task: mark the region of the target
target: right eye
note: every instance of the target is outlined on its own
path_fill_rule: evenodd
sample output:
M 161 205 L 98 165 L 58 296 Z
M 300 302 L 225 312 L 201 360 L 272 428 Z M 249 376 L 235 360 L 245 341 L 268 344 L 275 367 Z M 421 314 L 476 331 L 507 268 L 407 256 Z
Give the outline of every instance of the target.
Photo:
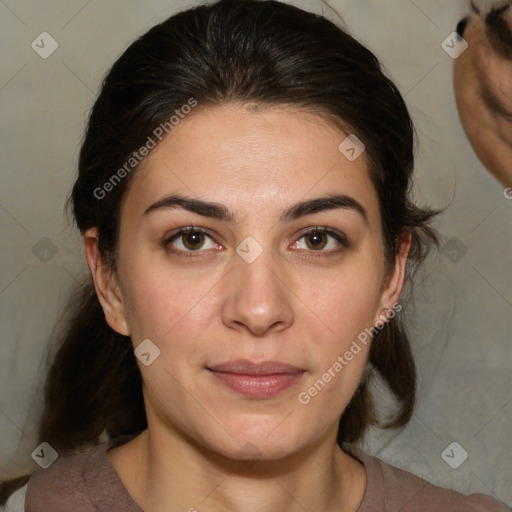
M 201 253 L 208 249 L 202 249 L 205 242 L 205 238 L 209 238 L 213 243 L 213 247 L 210 247 L 210 249 L 218 247 L 209 231 L 203 228 L 191 226 L 181 228 L 180 230 L 164 240 L 162 244 L 165 248 L 176 254 L 188 257 L 193 257 L 201 255 Z M 174 244 L 176 240 L 178 243 Z

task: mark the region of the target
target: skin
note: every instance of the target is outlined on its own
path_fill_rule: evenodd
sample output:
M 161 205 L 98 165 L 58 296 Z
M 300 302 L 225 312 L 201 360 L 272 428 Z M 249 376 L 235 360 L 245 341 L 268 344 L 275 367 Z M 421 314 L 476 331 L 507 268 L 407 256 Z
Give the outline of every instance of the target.
M 512 61 L 499 55 L 492 49 L 485 32 L 485 23 L 479 16 L 471 15 L 463 35 L 469 46 L 454 62 L 454 87 L 457 106 L 460 118 L 467 136 L 476 154 L 484 166 L 506 187 L 512 187 Z M 487 104 L 482 93 L 483 88 L 488 89 L 500 105 L 501 109 L 493 108 Z M 508 22 L 512 27 L 512 10 L 509 9 Z
M 308 389 L 349 347 L 358 334 L 382 320 L 382 308 L 392 309 L 402 289 L 410 236 L 403 236 L 401 251 L 386 274 L 378 198 L 368 176 L 365 153 L 351 163 L 337 149 L 346 136 L 317 115 L 277 107 L 255 113 L 239 105 L 226 105 L 188 115 L 142 162 L 122 203 L 117 274 L 103 266 L 98 250 L 96 227 L 84 234 L 86 256 L 107 321 L 113 329 L 132 338 L 135 347 L 149 337 L 162 352 L 150 366 L 140 364 L 149 429 L 128 443 L 107 452 L 110 460 L 131 495 L 145 511 L 181 510 L 248 512 L 335 511 L 356 511 L 364 496 L 367 481 L 364 466 L 339 448 L 335 441 L 339 418 L 359 384 L 368 354 L 368 343 L 307 406 L 298 402 L 298 393 Z M 273 397 L 258 400 L 238 394 L 218 383 L 204 367 L 237 358 L 284 361 L 306 370 L 301 382 Z M 345 193 L 360 202 L 367 211 L 368 223 L 355 210 L 341 209 L 317 212 L 281 225 L 278 221 L 282 210 L 299 201 L 334 193 Z M 178 208 L 156 211 L 144 217 L 145 208 L 173 192 L 224 204 L 235 214 L 233 225 Z M 195 225 L 211 230 L 214 239 L 205 236 L 199 257 L 191 258 L 166 251 L 160 243 L 180 228 Z M 345 233 L 351 245 L 345 249 L 333 238 L 300 237 L 307 229 L 321 225 Z M 234 251 L 247 236 L 253 236 L 264 252 L 249 264 Z M 196 241 L 183 236 L 168 245 L 188 253 Z M 260 459 L 248 464 L 240 450 L 249 442 Z

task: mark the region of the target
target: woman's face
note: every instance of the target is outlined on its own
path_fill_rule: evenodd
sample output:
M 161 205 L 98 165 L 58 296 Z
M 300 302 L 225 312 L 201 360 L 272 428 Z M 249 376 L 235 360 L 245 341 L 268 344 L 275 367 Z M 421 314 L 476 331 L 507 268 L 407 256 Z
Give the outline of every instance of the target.
M 358 386 L 370 346 L 357 338 L 380 319 L 381 308 L 394 306 L 402 285 L 404 259 L 386 279 L 378 198 L 369 178 L 365 153 L 351 162 L 337 149 L 346 136 L 313 114 L 278 108 L 255 113 L 234 105 L 196 112 L 183 120 L 141 164 L 125 196 L 121 213 L 118 268 L 119 302 L 112 298 L 105 312 L 110 325 L 131 337 L 135 347 L 148 338 L 161 351 L 158 357 L 144 355 L 152 364 L 140 364 L 144 385 L 149 428 L 178 432 L 205 447 L 230 458 L 242 458 L 250 442 L 257 455 L 270 460 L 292 454 L 327 434 L 334 434 L 341 414 Z M 292 375 L 239 377 L 243 369 L 231 368 L 235 373 L 211 372 L 212 367 L 242 359 L 254 363 L 273 361 L 291 365 L 299 370 Z M 216 209 L 202 207 L 202 214 L 165 203 L 165 197 L 179 196 L 216 205 Z M 344 196 L 344 200 L 320 203 L 319 209 L 295 206 L 329 196 Z M 192 226 L 207 232 L 178 235 L 180 229 Z M 230 221 L 209 215 L 229 211 Z

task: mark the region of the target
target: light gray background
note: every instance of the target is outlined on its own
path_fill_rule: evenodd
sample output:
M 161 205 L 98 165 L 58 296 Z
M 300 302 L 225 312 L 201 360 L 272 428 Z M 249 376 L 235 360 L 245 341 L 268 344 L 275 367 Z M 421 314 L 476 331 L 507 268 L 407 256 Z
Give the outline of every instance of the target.
M 320 1 L 290 2 L 334 19 L 342 15 L 351 33 L 374 51 L 404 95 L 419 134 L 415 196 L 421 205 L 450 206 L 436 224 L 443 236 L 443 250 L 430 258 L 418 277 L 415 306 L 408 308 L 413 347 L 420 375 L 418 407 L 410 423 L 402 432 L 371 430 L 360 447 L 437 484 L 467 493 L 483 491 L 511 504 L 512 354 L 511 333 L 512 289 L 512 201 L 505 198 L 503 187 L 485 170 L 474 155 L 459 123 L 452 90 L 452 58 L 440 47 L 467 9 L 465 0 L 331 0 L 332 10 Z M 80 238 L 63 215 L 63 205 L 74 179 L 78 149 L 86 118 L 105 72 L 133 39 L 174 12 L 195 3 L 183 1 L 146 0 L 142 1 L 55 0 L 45 2 L 0 0 L 2 67 L 0 82 L 2 165 L 0 200 L 1 250 L 0 298 L 2 337 L 0 348 L 0 460 L 3 475 L 36 468 L 29 454 L 36 447 L 35 426 L 39 412 L 48 338 L 59 312 L 65 307 L 70 288 L 87 270 Z M 48 59 L 42 59 L 30 46 L 42 31 L 49 32 L 60 46 Z M 468 459 L 457 469 L 450 468 L 440 454 L 454 440 L 468 452 Z

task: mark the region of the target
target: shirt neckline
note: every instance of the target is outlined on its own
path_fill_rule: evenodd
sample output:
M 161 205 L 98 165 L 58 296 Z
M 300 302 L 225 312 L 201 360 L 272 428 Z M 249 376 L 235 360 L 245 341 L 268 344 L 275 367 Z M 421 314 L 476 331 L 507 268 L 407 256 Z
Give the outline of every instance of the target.
M 384 478 L 380 467 L 376 458 L 367 454 L 358 447 L 353 444 L 343 442 L 342 450 L 356 459 L 363 465 L 366 473 L 366 486 L 363 498 L 356 512 L 366 512 L 372 510 L 385 510 L 384 501 Z
M 144 512 L 130 494 L 109 459 L 107 453 L 108 449 L 125 444 L 134 436 L 124 436 L 99 445 L 91 450 L 85 469 L 84 475 L 91 500 L 102 512 L 110 512 L 113 508 L 127 512 Z M 357 460 L 363 465 L 366 473 L 366 483 L 364 496 L 356 512 L 366 512 L 373 509 L 379 509 L 383 507 L 383 486 L 382 475 L 373 457 L 368 455 L 355 445 L 343 442 L 342 447 L 343 451 Z M 379 503 L 374 502 L 379 499 Z
M 92 502 L 102 512 L 110 512 L 113 510 L 123 510 L 123 512 L 143 512 L 143 510 L 129 493 L 117 472 L 109 460 L 107 453 L 108 449 L 121 445 L 130 440 L 133 436 L 124 436 L 99 445 L 91 450 L 84 472 L 84 476 L 86 483 L 89 496 Z

